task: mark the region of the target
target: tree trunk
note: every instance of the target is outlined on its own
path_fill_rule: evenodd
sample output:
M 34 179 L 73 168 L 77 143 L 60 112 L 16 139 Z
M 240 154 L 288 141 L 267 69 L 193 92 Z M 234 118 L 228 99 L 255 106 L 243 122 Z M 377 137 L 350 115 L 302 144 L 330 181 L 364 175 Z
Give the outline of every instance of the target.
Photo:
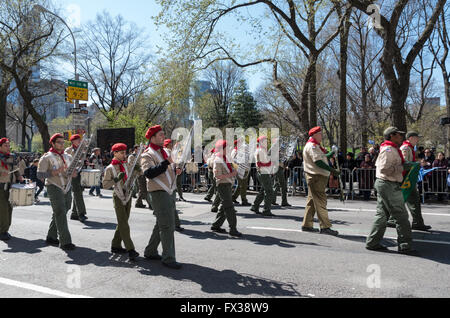
M 26 132 L 27 124 L 26 126 L 28 115 L 28 114 L 25 108 L 23 110 L 22 126 L 21 137 L 21 151 L 24 151 L 26 148 Z
M 308 92 L 309 92 L 309 123 L 310 127 L 313 127 L 317 126 L 317 57 L 311 54 L 310 64 L 309 68 L 311 73 Z
M 7 94 L 8 88 L 0 88 L 0 138 L 6 137 L 6 122 L 7 114 L 6 110 L 7 106 Z
M 351 11 L 346 12 L 346 20 L 343 27 L 340 32 L 340 82 L 339 121 L 339 148 L 345 157 L 347 150 L 347 74 L 348 52 L 348 40 L 351 23 L 349 21 Z

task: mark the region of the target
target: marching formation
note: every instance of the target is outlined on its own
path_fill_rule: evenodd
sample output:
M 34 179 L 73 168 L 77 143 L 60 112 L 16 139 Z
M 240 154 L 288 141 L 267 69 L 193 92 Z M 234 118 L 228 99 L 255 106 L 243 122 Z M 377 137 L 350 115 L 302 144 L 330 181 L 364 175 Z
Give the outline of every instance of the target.
M 132 239 L 129 223 L 134 183 L 139 184 L 139 195 L 135 207 L 145 207 L 144 200 L 157 219 L 144 253 L 145 259 L 161 261 L 163 265 L 173 269 L 180 269 L 181 265 L 176 259 L 174 231 L 183 231 L 176 207 L 176 192 L 182 198 L 180 177 L 184 168 L 175 158 L 181 148 L 171 140 L 166 138 L 162 127 L 158 125 L 147 129 L 148 145 L 135 146 L 133 153 L 127 158 L 128 145 L 121 143 L 116 144 L 111 147 L 112 162 L 105 170 L 102 184 L 104 189 L 113 189 L 113 204 L 118 224 L 111 242 L 111 253 L 127 254 L 131 262 L 139 256 Z M 217 213 L 210 231 L 239 238 L 244 236 L 238 230 L 236 211 L 234 205 L 240 195 L 242 206 L 248 206 L 251 211 L 266 218 L 275 217 L 270 208 L 276 204 L 277 192 L 281 191 L 281 206 L 289 207 L 283 162 L 275 163 L 271 161 L 267 135 L 257 138 L 257 148 L 253 155 L 261 188 L 252 205 L 247 198 L 247 187 L 250 173 L 249 150 L 245 142 L 235 141 L 231 157 L 226 156 L 228 147 L 226 140 L 219 140 L 206 159 L 209 177 L 213 182 L 204 200 L 212 202 L 211 211 Z M 388 249 L 380 243 L 388 226 L 397 228 L 398 237 L 398 251 L 403 254 L 418 255 L 412 245 L 412 229 L 426 231 L 432 227 L 425 225 L 421 212 L 420 198 L 415 184 L 407 183 L 410 188 L 406 198 L 403 193 L 404 182 L 417 164 L 414 148 L 420 137 L 416 132 L 406 133 L 390 126 L 384 133 L 384 140 L 376 164 L 377 211 L 372 229 L 365 244 L 368 250 L 382 251 Z M 50 150 L 37 162 L 37 179 L 45 183 L 53 212 L 46 239 L 47 244 L 69 251 L 75 249 L 69 229 L 67 215 L 72 206 L 71 220 L 87 221 L 86 207 L 83 198 L 83 182 L 81 176 L 82 159 L 89 149 L 90 138 L 74 135 L 70 140 L 72 145 L 66 149 L 63 134 L 54 134 L 50 140 Z M 319 126 L 309 130 L 309 139 L 303 150 L 305 178 L 309 189 L 303 221 L 301 228 L 303 232 L 314 232 L 335 236 L 340 234 L 332 228 L 327 209 L 326 188 L 331 175 L 338 177 L 341 172 L 328 164 L 328 160 L 335 152 L 328 152 L 322 145 L 322 131 Z M 13 206 L 10 201 L 10 193 L 17 182 L 24 182 L 10 154 L 10 142 L 4 137 L 0 142 L 0 240 L 9 241 Z M 95 148 L 90 160 L 94 168 L 99 164 L 99 149 Z M 99 181 L 95 181 L 90 190 L 90 195 L 95 190 L 100 197 Z M 314 228 L 314 218 L 317 213 L 320 229 Z M 412 225 L 408 220 L 407 206 L 412 215 Z M 230 231 L 222 228 L 226 220 Z M 157 252 L 161 244 L 162 253 Z

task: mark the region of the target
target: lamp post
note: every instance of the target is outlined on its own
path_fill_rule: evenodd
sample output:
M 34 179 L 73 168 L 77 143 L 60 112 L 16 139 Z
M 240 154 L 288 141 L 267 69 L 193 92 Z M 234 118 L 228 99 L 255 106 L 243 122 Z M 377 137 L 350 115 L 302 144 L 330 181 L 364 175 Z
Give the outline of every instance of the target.
M 37 4 L 33 6 L 33 10 L 35 10 L 38 12 L 47 13 L 52 15 L 59 19 L 67 28 L 72 36 L 74 48 L 74 64 L 75 80 L 79 82 L 79 76 L 77 70 L 77 50 L 76 41 L 73 33 L 71 29 L 64 19 L 42 6 L 38 4 Z M 79 108 L 79 100 L 75 100 L 75 108 Z

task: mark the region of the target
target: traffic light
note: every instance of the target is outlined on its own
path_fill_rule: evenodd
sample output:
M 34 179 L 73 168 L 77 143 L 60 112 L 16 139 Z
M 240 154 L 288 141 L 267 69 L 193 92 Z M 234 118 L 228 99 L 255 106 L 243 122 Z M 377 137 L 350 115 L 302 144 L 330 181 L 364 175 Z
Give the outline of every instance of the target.
M 66 87 L 65 90 L 65 101 L 68 103 L 73 104 L 73 100 L 70 100 L 68 96 L 69 95 L 68 92 L 68 87 Z

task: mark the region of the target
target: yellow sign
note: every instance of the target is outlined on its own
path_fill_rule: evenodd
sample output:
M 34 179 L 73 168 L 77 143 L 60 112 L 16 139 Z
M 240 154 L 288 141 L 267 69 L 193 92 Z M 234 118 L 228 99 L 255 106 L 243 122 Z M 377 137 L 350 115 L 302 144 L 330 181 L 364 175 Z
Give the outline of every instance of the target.
M 88 101 L 88 89 L 86 89 L 74 87 L 69 86 L 68 89 L 68 98 L 73 100 L 77 100 Z

